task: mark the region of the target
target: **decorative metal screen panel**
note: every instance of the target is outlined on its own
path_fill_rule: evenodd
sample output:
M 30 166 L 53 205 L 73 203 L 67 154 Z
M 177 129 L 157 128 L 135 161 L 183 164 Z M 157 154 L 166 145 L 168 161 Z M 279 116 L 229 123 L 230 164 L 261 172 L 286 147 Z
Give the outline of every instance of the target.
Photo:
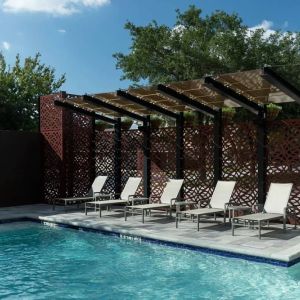
M 208 202 L 212 194 L 214 186 L 214 165 L 213 167 L 214 157 L 213 125 L 202 125 L 195 127 L 185 127 L 184 130 L 184 198 L 199 202 L 199 200 Z
M 123 188 L 127 181 L 129 177 L 134 177 L 138 176 L 143 177 L 143 162 L 141 159 L 143 156 L 143 133 L 138 130 L 122 130 L 121 145 L 121 183 Z M 143 194 L 143 183 L 141 183 L 138 190 L 138 194 Z
M 65 135 L 65 143 L 64 148 L 65 152 L 66 176 L 66 180 L 68 188 L 68 196 L 84 196 L 88 194 L 95 176 L 93 144 L 93 118 L 76 112 L 70 112 L 69 120 L 66 120 L 67 126 L 64 127 Z
M 96 175 L 109 176 L 104 187 L 105 192 L 110 193 L 115 193 L 114 170 L 114 131 L 101 131 L 96 128 L 95 133 L 95 167 Z
M 89 117 L 55 106 L 54 101 L 67 96 L 64 93 L 51 95 L 41 97 L 40 102 L 40 130 L 43 137 L 43 141 L 44 195 L 45 199 L 49 201 L 57 197 L 86 195 L 90 187 L 94 176 L 92 139 L 93 137 L 93 119 Z
M 43 137 L 43 167 L 44 171 L 43 180 L 44 188 L 43 186 L 45 200 L 47 201 L 65 194 L 65 185 L 63 180 L 64 176 L 63 153 L 63 129 L 64 111 L 54 105 L 54 100 L 62 97 L 62 94 L 54 94 L 41 97 L 40 100 L 40 130 Z
M 300 217 L 300 119 L 289 120 L 283 120 L 270 122 L 268 125 L 268 153 L 267 176 L 267 187 L 268 189 L 271 182 L 277 182 L 282 183 L 293 182 L 293 188 L 289 203 L 297 207 L 298 221 Z
M 169 127 L 171 128 L 163 128 L 152 130 L 151 135 L 151 195 L 155 197 L 160 197 L 166 183 L 168 179 L 176 178 L 176 128 Z
M 257 185 L 258 181 L 257 168 L 257 128 L 255 122 L 244 122 L 242 123 L 232 123 L 224 124 L 223 130 L 222 149 L 223 147 L 222 168 L 223 173 L 222 178 L 225 180 L 236 180 L 237 182 L 232 200 L 238 203 L 252 206 L 258 199 L 258 190 Z

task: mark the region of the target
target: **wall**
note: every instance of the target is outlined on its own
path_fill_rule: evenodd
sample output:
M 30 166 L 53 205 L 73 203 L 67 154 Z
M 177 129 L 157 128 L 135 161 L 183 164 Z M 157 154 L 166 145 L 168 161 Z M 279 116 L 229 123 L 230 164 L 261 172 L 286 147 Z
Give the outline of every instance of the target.
M 41 145 L 40 134 L 35 132 L 0 131 L 0 207 L 9 206 L 29 204 L 42 202 L 42 194 L 41 196 L 42 186 L 41 157 Z

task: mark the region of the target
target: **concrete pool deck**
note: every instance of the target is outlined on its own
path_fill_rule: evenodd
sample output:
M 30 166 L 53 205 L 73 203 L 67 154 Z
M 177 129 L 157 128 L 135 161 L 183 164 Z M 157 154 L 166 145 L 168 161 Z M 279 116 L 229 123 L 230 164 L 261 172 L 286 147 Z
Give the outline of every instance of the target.
M 141 221 L 141 215 L 129 216 L 125 223 L 122 211 L 103 211 L 102 218 L 99 218 L 99 214 L 93 211 L 89 212 L 87 216 L 84 213 L 84 208 L 78 209 L 69 208 L 66 212 L 63 207 L 57 207 L 56 211 L 52 211 L 52 206 L 45 204 L 37 204 L 22 206 L 0 208 L 0 222 L 11 220 L 26 218 L 69 225 L 82 228 L 86 228 L 117 233 L 122 235 L 138 237 L 194 247 L 199 249 L 203 248 L 235 254 L 239 257 L 251 259 L 256 260 L 262 258 L 267 260 L 273 260 L 275 265 L 277 260 L 279 265 L 290 265 L 300 260 L 300 229 L 294 229 L 294 226 L 288 225 L 285 233 L 282 229 L 282 225 L 278 224 L 270 224 L 270 228 L 264 228 L 262 231 L 262 239 L 258 240 L 257 231 L 246 227 L 236 227 L 235 236 L 231 236 L 231 226 L 227 223 L 226 225 L 222 224 L 220 219 L 216 222 L 212 219 L 208 219 L 200 223 L 200 229 L 198 233 L 197 228 L 197 224 L 190 221 L 183 220 L 176 230 L 174 219 L 169 219 L 163 214 L 153 212 L 152 217 L 146 217 L 144 225 Z

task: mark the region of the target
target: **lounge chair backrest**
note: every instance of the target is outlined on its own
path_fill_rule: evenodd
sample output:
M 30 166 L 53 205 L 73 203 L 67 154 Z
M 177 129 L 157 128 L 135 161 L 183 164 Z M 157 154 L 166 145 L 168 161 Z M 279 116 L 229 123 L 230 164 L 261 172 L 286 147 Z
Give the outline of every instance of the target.
M 283 214 L 284 212 L 284 208 L 288 206 L 287 205 L 291 192 L 293 184 L 291 183 L 271 183 L 265 204 L 264 205 L 264 211 L 267 213 L 272 213 Z
M 234 181 L 218 181 L 214 190 L 213 194 L 211 198 L 210 205 L 212 208 L 216 208 L 223 209 L 225 204 L 229 202 L 233 192 L 236 182 Z
M 96 191 L 96 193 L 100 193 L 107 179 L 107 176 L 97 176 L 94 181 L 92 185 L 92 190 L 95 194 Z
M 134 195 L 135 195 L 139 185 L 142 179 L 141 177 L 129 177 L 125 186 L 123 189 L 122 194 L 121 192 L 120 199 L 123 200 L 128 200 L 129 196 Z
M 184 179 L 170 179 L 167 183 L 164 189 L 160 199 L 161 203 L 166 204 L 170 204 L 171 199 L 174 199 L 178 197 L 180 190 L 183 184 Z

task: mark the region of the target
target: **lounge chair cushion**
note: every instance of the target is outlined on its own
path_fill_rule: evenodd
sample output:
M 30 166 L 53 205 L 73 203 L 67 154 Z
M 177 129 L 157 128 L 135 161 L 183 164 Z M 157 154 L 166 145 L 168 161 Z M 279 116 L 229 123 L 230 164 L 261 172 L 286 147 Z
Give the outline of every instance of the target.
M 141 177 L 129 177 L 125 186 L 120 196 L 120 199 L 124 200 L 128 200 L 129 196 L 131 196 L 135 194 L 142 179 Z
M 107 179 L 107 176 L 97 176 L 94 181 L 92 185 L 92 190 L 95 194 L 96 191 L 96 193 L 100 193 Z
M 210 205 L 213 209 L 214 208 L 224 209 L 225 204 L 229 202 L 233 192 L 236 182 L 234 181 L 218 181 L 213 193 L 210 203 Z
M 182 179 L 170 179 L 167 183 L 165 187 L 162 195 L 160 199 L 160 201 L 161 203 L 170 205 L 171 199 L 173 199 L 177 198 L 181 188 L 184 180 Z
M 287 206 L 290 195 L 292 188 L 293 183 L 271 183 L 267 197 L 264 207 L 264 211 L 267 213 L 284 214 L 284 210 Z

